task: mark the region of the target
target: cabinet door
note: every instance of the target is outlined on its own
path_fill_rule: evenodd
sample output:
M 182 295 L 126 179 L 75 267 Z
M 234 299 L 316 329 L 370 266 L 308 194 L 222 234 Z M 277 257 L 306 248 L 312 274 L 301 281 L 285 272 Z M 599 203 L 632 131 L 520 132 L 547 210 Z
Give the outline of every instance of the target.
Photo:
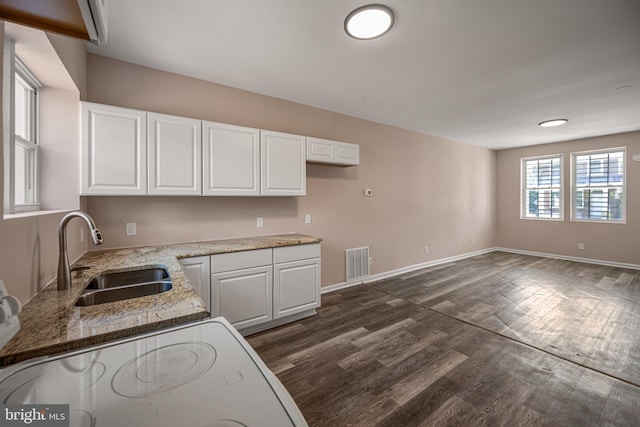
M 83 102 L 82 107 L 82 195 L 143 195 L 147 193 L 147 153 L 146 112 L 143 111 Z
M 204 195 L 235 196 L 260 196 L 260 145 L 259 130 L 255 129 L 212 122 L 203 122 L 203 167 Z
M 273 298 L 274 306 L 274 319 L 290 315 L 311 309 L 320 306 L 320 267 L 321 263 L 320 258 L 315 258 L 274 265 L 274 294 Z
M 261 131 L 261 195 L 266 196 L 304 196 L 306 192 L 306 137 L 269 131 Z
M 359 165 L 359 145 L 355 144 L 345 143 L 341 142 L 337 142 L 335 150 L 335 161 L 337 164 L 348 165 Z
M 205 303 L 206 309 L 211 313 L 211 296 L 210 256 L 198 257 L 188 258 L 180 260 L 183 270 L 190 284 L 196 291 L 200 297 Z
M 149 113 L 147 118 L 148 128 L 148 157 L 149 161 L 148 194 L 155 195 L 202 195 L 201 157 L 202 145 L 201 132 L 202 122 L 198 120 L 154 113 Z
M 333 141 L 310 137 L 307 137 L 307 161 L 323 163 L 333 163 L 335 156 L 334 152 L 336 146 Z
M 317 163 L 323 163 L 347 166 L 354 165 L 359 165 L 359 145 L 348 143 L 328 140 L 312 137 L 307 137 L 307 161 Z
M 272 294 L 272 282 L 273 266 L 264 266 L 253 268 L 212 274 L 212 286 L 211 313 L 212 317 L 223 316 L 235 327 L 239 329 L 263 323 L 273 319 Z

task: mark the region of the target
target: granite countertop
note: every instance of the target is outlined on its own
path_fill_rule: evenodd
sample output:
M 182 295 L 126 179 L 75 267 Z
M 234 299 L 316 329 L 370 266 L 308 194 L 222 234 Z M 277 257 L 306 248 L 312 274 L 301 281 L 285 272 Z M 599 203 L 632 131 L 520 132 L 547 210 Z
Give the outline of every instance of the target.
M 55 281 L 43 289 L 23 307 L 19 317 L 21 329 L 0 351 L 0 367 L 32 358 L 59 353 L 184 323 L 201 320 L 209 317 L 203 302 L 188 282 L 179 262 L 183 258 L 321 242 L 319 238 L 293 233 L 289 234 L 188 243 L 92 251 L 82 256 L 75 264 L 91 265 L 91 269 L 81 277 L 72 276 L 72 285 L 69 290 L 59 291 Z M 131 270 L 143 266 L 161 266 L 167 268 L 173 281 L 173 289 L 163 293 L 115 302 L 83 307 L 74 307 L 74 302 L 90 279 L 102 272 Z

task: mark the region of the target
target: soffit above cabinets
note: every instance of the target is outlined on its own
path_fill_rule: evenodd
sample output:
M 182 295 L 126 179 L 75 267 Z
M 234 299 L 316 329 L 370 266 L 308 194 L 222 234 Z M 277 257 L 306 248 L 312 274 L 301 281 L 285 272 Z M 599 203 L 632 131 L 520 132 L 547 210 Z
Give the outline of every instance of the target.
M 106 11 L 105 0 L 0 0 L 0 19 L 52 32 L 101 44 L 106 41 Z
M 0 18 L 9 21 L 14 22 L 48 31 L 59 33 L 82 39 L 89 40 L 89 36 L 77 0 L 0 0 Z

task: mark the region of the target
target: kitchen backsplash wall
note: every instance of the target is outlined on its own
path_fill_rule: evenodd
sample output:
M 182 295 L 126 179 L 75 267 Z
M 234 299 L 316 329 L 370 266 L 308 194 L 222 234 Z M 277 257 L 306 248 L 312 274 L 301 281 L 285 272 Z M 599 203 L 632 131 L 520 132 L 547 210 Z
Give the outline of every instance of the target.
M 309 164 L 307 172 L 307 196 L 296 198 L 174 197 L 86 197 L 87 208 L 103 232 L 106 248 L 291 232 L 300 232 L 323 238 L 322 282 L 324 286 L 343 282 L 345 278 L 345 249 L 369 245 L 373 259 L 372 274 L 380 273 L 428 261 L 488 248 L 494 246 L 496 193 L 494 151 L 367 121 L 287 101 L 140 66 L 96 55 L 88 54 L 88 101 L 253 127 L 361 144 L 361 166 L 344 168 Z M 125 222 L 137 222 L 137 237 L 126 237 Z M 264 228 L 256 228 L 256 217 L 264 217 Z M 373 188 L 373 197 L 364 197 L 364 188 Z M 305 224 L 305 214 L 312 214 L 312 224 Z

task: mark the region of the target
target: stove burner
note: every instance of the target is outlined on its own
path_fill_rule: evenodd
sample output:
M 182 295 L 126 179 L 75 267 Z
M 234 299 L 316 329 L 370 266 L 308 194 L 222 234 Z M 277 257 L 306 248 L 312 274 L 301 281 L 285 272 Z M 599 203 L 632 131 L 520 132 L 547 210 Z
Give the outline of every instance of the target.
M 16 372 L 5 380 L 2 385 L 5 390 L 11 390 L 4 400 L 4 404 L 34 404 L 44 402 L 54 404 L 65 404 L 75 400 L 74 397 L 91 387 L 103 377 L 107 367 L 101 362 L 91 362 L 89 366 L 82 371 L 73 371 L 68 369 L 67 365 L 56 363 L 44 370 L 38 365 Z
M 146 353 L 127 362 L 117 371 L 112 380 L 111 385 L 114 392 L 123 397 L 140 398 L 149 396 L 179 387 L 199 377 L 208 371 L 216 360 L 216 350 L 210 345 L 203 342 L 184 342 L 165 346 Z

